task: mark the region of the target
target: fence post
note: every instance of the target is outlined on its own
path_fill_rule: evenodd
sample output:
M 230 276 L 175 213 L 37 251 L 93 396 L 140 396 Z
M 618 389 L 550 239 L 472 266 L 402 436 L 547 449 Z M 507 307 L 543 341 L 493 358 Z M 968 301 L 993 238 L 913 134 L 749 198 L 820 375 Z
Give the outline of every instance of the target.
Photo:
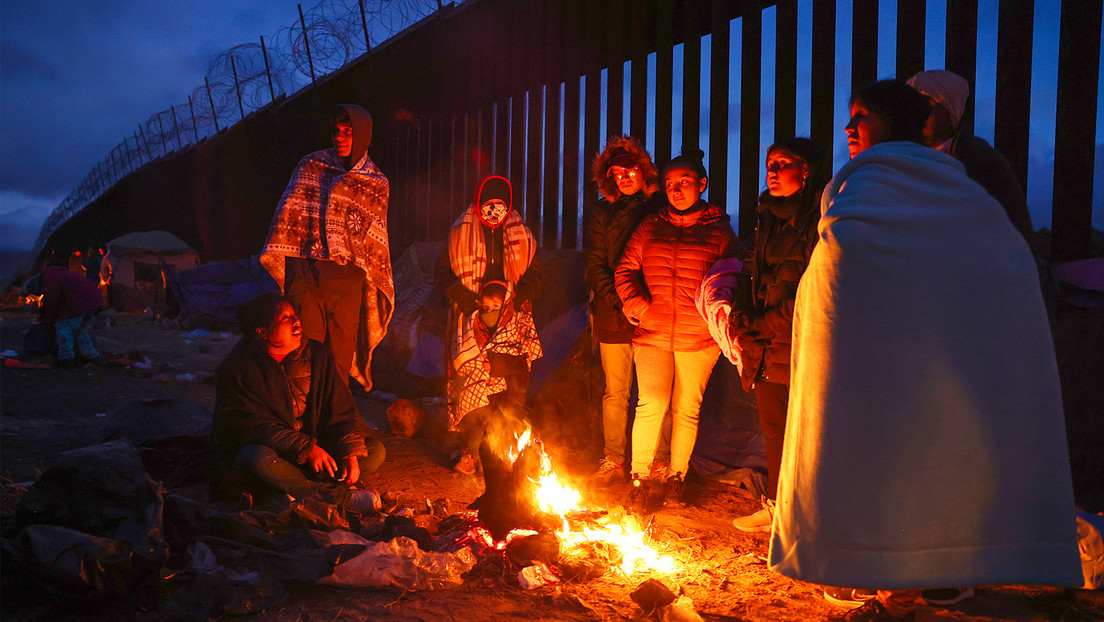
M 194 111 L 193 100 L 190 94 L 188 99 L 189 107 L 193 124 L 193 131 L 195 142 L 198 142 L 198 131 Z
M 311 76 L 312 84 L 315 80 L 315 73 L 313 65 L 313 59 L 310 51 L 309 38 L 305 25 L 305 20 L 301 5 L 302 4 L 297 4 L 298 8 L 304 40 Z
M 359 7 L 362 20 L 362 25 L 364 33 L 365 42 L 366 46 L 366 53 L 371 51 L 369 32 L 367 24 L 363 0 L 358 0 Z
M 170 108 L 173 120 L 173 127 L 176 134 L 176 138 L 178 143 L 178 150 L 183 148 L 182 141 L 180 137 L 179 124 L 177 119 L 175 115 L 175 109 L 174 105 L 171 105 Z
M 266 74 L 270 90 L 270 101 L 274 101 L 274 90 L 267 51 L 264 41 L 264 37 L 260 36 L 263 57 L 265 62 Z
M 136 144 L 136 152 L 138 157 L 139 165 L 143 165 L 144 163 L 142 160 L 142 154 L 139 141 L 138 140 L 138 136 L 136 131 L 132 134 Z
M 214 123 L 216 128 L 216 133 L 220 131 L 220 128 L 218 123 L 217 112 L 213 103 L 213 99 L 207 75 L 204 78 L 207 92 L 208 96 Z
M 240 87 L 236 70 L 236 63 L 232 54 L 230 57 L 232 72 L 234 79 L 236 92 L 239 105 L 240 119 L 244 119 L 244 111 Z
M 144 134 L 144 130 L 141 124 L 137 124 L 138 126 L 138 130 L 143 142 L 145 143 L 147 160 L 148 162 L 153 160 L 152 153 L 147 140 Z M 137 143 L 137 136 L 136 138 L 136 145 Z
M 159 125 L 160 137 L 162 148 L 162 153 L 167 154 L 168 152 L 166 148 L 167 142 L 164 131 L 163 127 L 163 123 L 161 117 L 161 113 L 159 113 L 157 118 Z

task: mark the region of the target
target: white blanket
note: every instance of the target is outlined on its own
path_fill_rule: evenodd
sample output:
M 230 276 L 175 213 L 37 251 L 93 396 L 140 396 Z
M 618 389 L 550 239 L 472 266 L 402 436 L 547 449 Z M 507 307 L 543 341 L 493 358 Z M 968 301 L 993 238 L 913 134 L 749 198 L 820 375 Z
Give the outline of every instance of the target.
M 968 177 L 957 160 L 913 143 L 889 142 L 868 149 L 844 166 L 823 192 L 820 238 L 798 290 L 795 317 L 790 402 L 770 554 L 771 568 L 790 577 L 822 584 L 873 589 L 907 589 L 988 584 L 1036 584 L 1075 586 L 1081 583 L 1072 492 L 1059 381 L 1050 331 L 1031 253 L 996 201 Z

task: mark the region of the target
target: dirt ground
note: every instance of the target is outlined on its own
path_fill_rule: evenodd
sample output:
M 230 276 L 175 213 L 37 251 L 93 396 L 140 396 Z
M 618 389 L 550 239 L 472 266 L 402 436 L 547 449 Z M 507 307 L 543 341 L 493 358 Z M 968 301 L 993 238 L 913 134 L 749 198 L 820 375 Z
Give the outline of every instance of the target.
M 117 326 L 93 329 L 93 337 L 103 351 L 119 356 L 137 350 L 152 361 L 156 378 L 133 377 L 120 367 L 89 367 L 73 369 L 0 369 L 0 468 L 8 482 L 32 482 L 58 453 L 98 442 L 104 436 L 106 413 L 125 403 L 180 396 L 213 408 L 214 385 L 176 380 L 177 375 L 212 371 L 239 336 L 214 330 L 206 338 L 186 339 L 186 330 L 164 327 L 140 318 L 123 316 Z M 730 518 L 756 509 L 752 499 L 732 491 L 705 488 L 689 508 L 666 508 L 654 516 L 654 546 L 674 557 L 682 570 L 655 578 L 690 597 L 704 620 L 825 620 L 844 613 L 823 600 L 819 586 L 797 582 L 770 572 L 765 563 L 770 535 L 742 533 L 731 526 Z M 569 620 L 654 619 L 639 608 L 628 596 L 648 575 L 624 576 L 610 573 L 596 580 L 522 591 L 514 573 L 471 572 L 460 588 L 423 592 L 303 586 L 291 589 L 291 597 L 272 609 L 244 617 L 252 620 L 289 622 L 355 619 L 394 620 Z M 450 471 L 425 439 L 392 436 L 384 413 L 390 401 L 375 394 L 356 398 L 363 417 L 380 435 L 389 452 L 386 464 L 371 479 L 379 491 L 390 492 L 409 505 L 445 497 L 455 508 L 464 507 L 482 492 L 482 480 Z M 952 608 L 919 607 L 913 620 L 995 621 L 1104 620 L 1104 593 L 1014 586 L 992 586 L 977 590 L 979 595 Z M 30 314 L 5 312 L 0 318 L 0 350 L 22 351 L 22 336 L 33 320 Z M 596 456 L 558 451 L 552 446 L 549 451 L 560 474 L 583 482 Z M 607 489 L 583 489 L 584 501 L 591 508 L 610 508 L 627 502 L 628 485 L 616 485 Z

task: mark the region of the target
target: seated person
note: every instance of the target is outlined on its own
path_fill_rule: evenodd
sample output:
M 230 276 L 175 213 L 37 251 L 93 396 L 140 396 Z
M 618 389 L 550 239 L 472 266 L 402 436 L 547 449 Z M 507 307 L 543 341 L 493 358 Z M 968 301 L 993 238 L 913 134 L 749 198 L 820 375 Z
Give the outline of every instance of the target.
M 104 308 L 104 300 L 97 286 L 84 277 L 83 272 L 78 273 L 69 269 L 70 253 L 55 250 L 51 255 L 39 281 L 42 296 L 39 322 L 55 329 L 57 367 L 71 368 L 87 362 L 101 362 L 101 357 L 87 331 L 97 312 Z
M 240 310 L 239 315 L 243 336 L 218 368 L 215 411 L 212 432 L 219 474 L 226 476 L 213 482 L 216 496 L 231 497 L 236 493 L 249 491 L 285 493 L 295 499 L 314 497 L 358 513 L 369 513 L 379 508 L 379 496 L 365 485 L 363 477 L 379 468 L 385 458 L 385 449 L 364 423 L 327 346 L 303 337 L 300 322 L 291 303 L 279 294 L 263 294 Z
M 510 294 L 506 282 L 492 281 L 484 285 L 479 291 L 479 307 L 465 324 L 464 338 L 465 350 L 478 352 L 464 361 L 457 371 L 462 382 L 458 383 L 461 418 L 452 424 L 456 435 L 452 457 L 455 471 L 467 474 L 475 473 L 477 467 L 478 445 L 490 425 L 517 418 L 524 412 L 531 362 L 542 354 L 531 314 L 518 313 L 506 301 Z

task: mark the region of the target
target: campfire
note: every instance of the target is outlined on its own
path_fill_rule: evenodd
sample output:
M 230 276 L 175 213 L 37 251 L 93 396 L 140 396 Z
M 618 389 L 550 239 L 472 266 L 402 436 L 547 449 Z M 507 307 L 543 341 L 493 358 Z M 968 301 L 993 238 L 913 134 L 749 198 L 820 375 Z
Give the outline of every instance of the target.
M 541 561 L 557 567 L 563 578 L 594 578 L 613 568 L 626 576 L 641 572 L 672 573 L 680 570 L 674 559 L 662 554 L 649 544 L 648 526 L 639 517 L 619 507 L 608 510 L 581 507 L 581 492 L 560 481 L 553 469 L 550 458 L 527 424 L 520 433 L 487 435 L 480 447 L 486 490 L 471 506 L 478 510 L 462 540 L 484 554 L 505 553 L 518 562 Z

